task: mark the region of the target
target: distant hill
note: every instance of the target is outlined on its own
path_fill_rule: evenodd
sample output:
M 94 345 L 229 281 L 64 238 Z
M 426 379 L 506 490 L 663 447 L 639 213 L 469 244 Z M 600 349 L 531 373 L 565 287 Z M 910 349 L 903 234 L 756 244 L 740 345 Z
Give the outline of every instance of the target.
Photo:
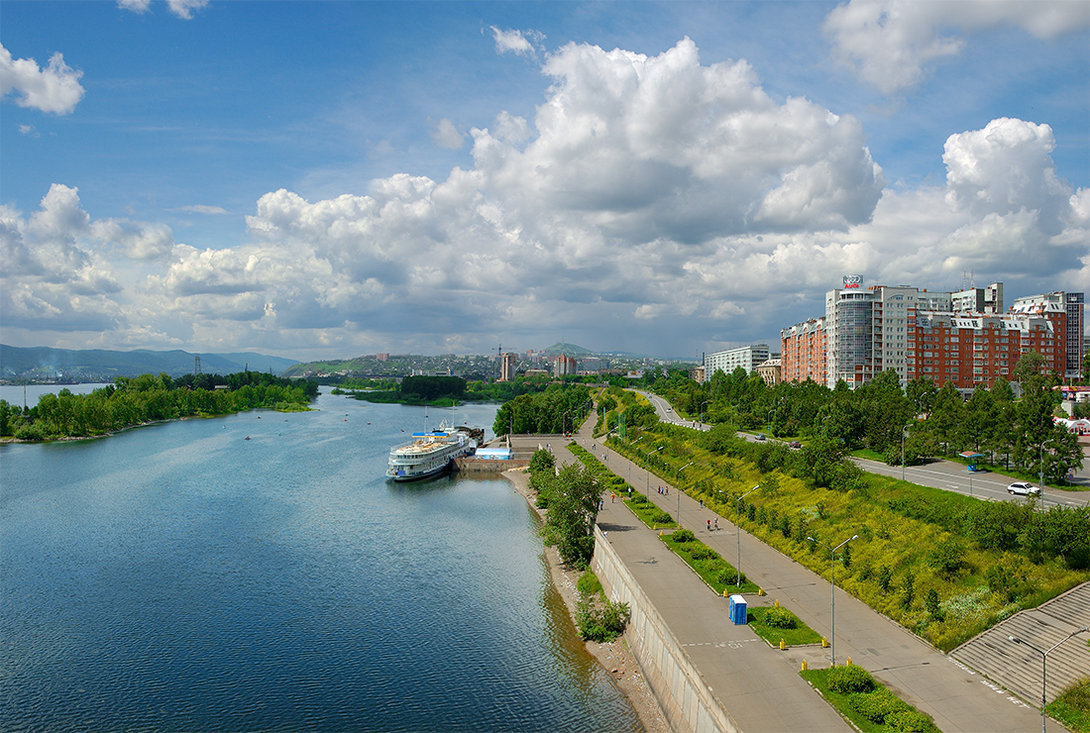
M 0 344 L 0 378 L 7 380 L 26 379 L 31 380 L 109 381 L 118 376 L 133 376 L 165 373 L 174 377 L 194 372 L 196 354 L 180 350 L 166 351 L 139 350 L 127 351 L 101 350 L 73 350 L 44 347 L 17 347 Z M 200 353 L 201 371 L 207 373 L 229 374 L 247 370 L 281 374 L 298 361 L 254 353 L 238 353 L 220 354 Z
M 590 356 L 597 353 L 583 347 L 577 345 L 565 343 L 556 343 L 543 350 L 543 353 L 554 356 L 564 354 L 571 357 Z

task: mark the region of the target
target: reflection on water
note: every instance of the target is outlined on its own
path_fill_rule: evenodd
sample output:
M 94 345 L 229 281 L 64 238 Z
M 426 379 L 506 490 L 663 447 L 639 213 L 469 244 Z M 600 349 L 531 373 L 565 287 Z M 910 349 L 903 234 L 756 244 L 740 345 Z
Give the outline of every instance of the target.
M 0 446 L 0 729 L 53 731 L 448 730 L 639 730 L 635 714 L 583 647 L 543 562 L 535 512 L 503 480 L 440 479 L 427 483 L 395 484 L 382 480 L 387 452 L 423 421 L 421 408 L 364 403 L 323 395 L 319 412 L 286 415 L 264 412 L 151 426 L 95 442 Z M 496 407 L 475 405 L 452 410 L 450 418 L 490 427 Z

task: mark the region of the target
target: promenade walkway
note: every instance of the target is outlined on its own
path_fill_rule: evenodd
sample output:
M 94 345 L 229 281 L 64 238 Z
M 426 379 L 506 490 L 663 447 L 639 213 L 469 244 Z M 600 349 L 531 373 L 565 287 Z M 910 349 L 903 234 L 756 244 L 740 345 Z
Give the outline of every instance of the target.
M 607 496 L 598 523 L 707 681 L 741 731 L 844 730 L 846 725 L 819 696 L 803 683 L 797 672 L 803 658 L 812 667 L 829 666 L 830 649 L 798 647 L 782 652 L 770 648 L 745 627 L 733 627 L 727 616 L 727 600 L 716 595 L 618 500 L 612 504 Z M 849 657 L 918 709 L 931 715 L 942 731 L 1029 731 L 1040 725 L 1040 713 L 839 589 L 836 600 L 836 650 L 838 663 Z M 742 530 L 741 534 L 742 570 L 769 594 L 763 601 L 748 595 L 750 604 L 777 599 L 817 632 L 831 638 L 831 586 L 827 581 Z M 674 516 L 680 506 L 682 526 L 693 530 L 702 541 L 730 560 L 736 556 L 737 527 L 671 486 L 669 496 L 659 495 L 654 487 L 668 484 L 593 440 L 589 421 L 574 439 L 605 461 L 608 467 L 636 487 L 652 486 L 647 497 Z M 575 460 L 562 444 L 551 445 L 562 464 Z M 705 520 L 719 518 L 720 530 L 708 532 Z

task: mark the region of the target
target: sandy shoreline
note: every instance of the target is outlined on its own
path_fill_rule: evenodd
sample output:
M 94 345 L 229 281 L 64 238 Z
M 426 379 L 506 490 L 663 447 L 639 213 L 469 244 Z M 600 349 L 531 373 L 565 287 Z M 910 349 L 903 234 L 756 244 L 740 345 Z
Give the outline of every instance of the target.
M 584 643 L 588 650 L 608 673 L 620 691 L 628 698 L 648 733 L 670 733 L 670 728 L 654 695 L 644 677 L 628 645 L 626 638 L 622 637 L 613 642 L 606 644 L 589 641 Z M 563 564 L 555 547 L 545 546 L 543 548 L 553 582 L 573 618 L 579 596 L 576 584 L 581 573 Z M 531 507 L 544 519 L 544 512 L 536 507 L 528 485 L 529 476 L 526 469 L 511 469 L 502 474 L 527 501 Z

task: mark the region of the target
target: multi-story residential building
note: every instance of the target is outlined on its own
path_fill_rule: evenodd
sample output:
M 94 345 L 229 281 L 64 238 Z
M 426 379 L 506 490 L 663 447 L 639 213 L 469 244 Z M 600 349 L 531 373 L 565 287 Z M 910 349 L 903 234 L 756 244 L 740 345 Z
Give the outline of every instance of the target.
M 870 381 L 877 374 L 888 369 L 896 371 L 902 384 L 907 384 L 907 346 L 908 324 L 915 314 L 918 289 L 910 287 L 874 286 L 868 289 L 846 288 L 827 292 L 825 320 L 826 346 L 826 385 L 833 388 L 841 379 L 854 388 Z
M 797 324 L 781 331 L 781 380 L 787 382 L 802 382 L 810 380 L 823 385 L 827 382 L 826 371 L 825 318 L 821 317 Z
M 574 375 L 577 373 L 577 360 L 564 354 L 560 354 L 556 359 L 553 365 L 553 376 L 557 378 L 565 376 Z
M 736 368 L 741 367 L 748 373 L 752 372 L 758 365 L 768 360 L 770 355 L 767 343 L 753 345 L 706 354 L 704 362 L 705 376 L 709 380 L 718 370 L 727 375 L 731 374 Z
M 514 380 L 516 368 L 516 353 L 507 352 L 501 355 L 500 374 L 499 381 L 505 382 Z
M 1063 347 L 1065 351 L 1065 360 L 1062 368 L 1057 371 L 1067 379 L 1078 379 L 1081 373 L 1083 356 L 1086 352 L 1083 345 L 1084 313 L 1084 293 L 1080 292 L 1075 293 L 1058 291 L 1052 293 L 1016 298 L 1012 307 L 1012 312 L 1051 316 L 1053 320 L 1058 320 L 1054 314 L 1063 311 L 1064 317 L 1062 327 Z
M 1046 373 L 1058 370 L 1065 362 L 1061 322 L 1041 315 L 1012 313 L 1004 314 L 958 314 L 931 312 L 918 312 L 915 318 L 910 338 L 910 356 L 909 379 L 920 377 L 929 379 L 940 387 L 948 383 L 966 391 L 983 383 L 990 387 L 997 379 L 1014 380 L 1014 369 L 1024 352 L 1035 351 L 1046 357 L 1043 369 Z

